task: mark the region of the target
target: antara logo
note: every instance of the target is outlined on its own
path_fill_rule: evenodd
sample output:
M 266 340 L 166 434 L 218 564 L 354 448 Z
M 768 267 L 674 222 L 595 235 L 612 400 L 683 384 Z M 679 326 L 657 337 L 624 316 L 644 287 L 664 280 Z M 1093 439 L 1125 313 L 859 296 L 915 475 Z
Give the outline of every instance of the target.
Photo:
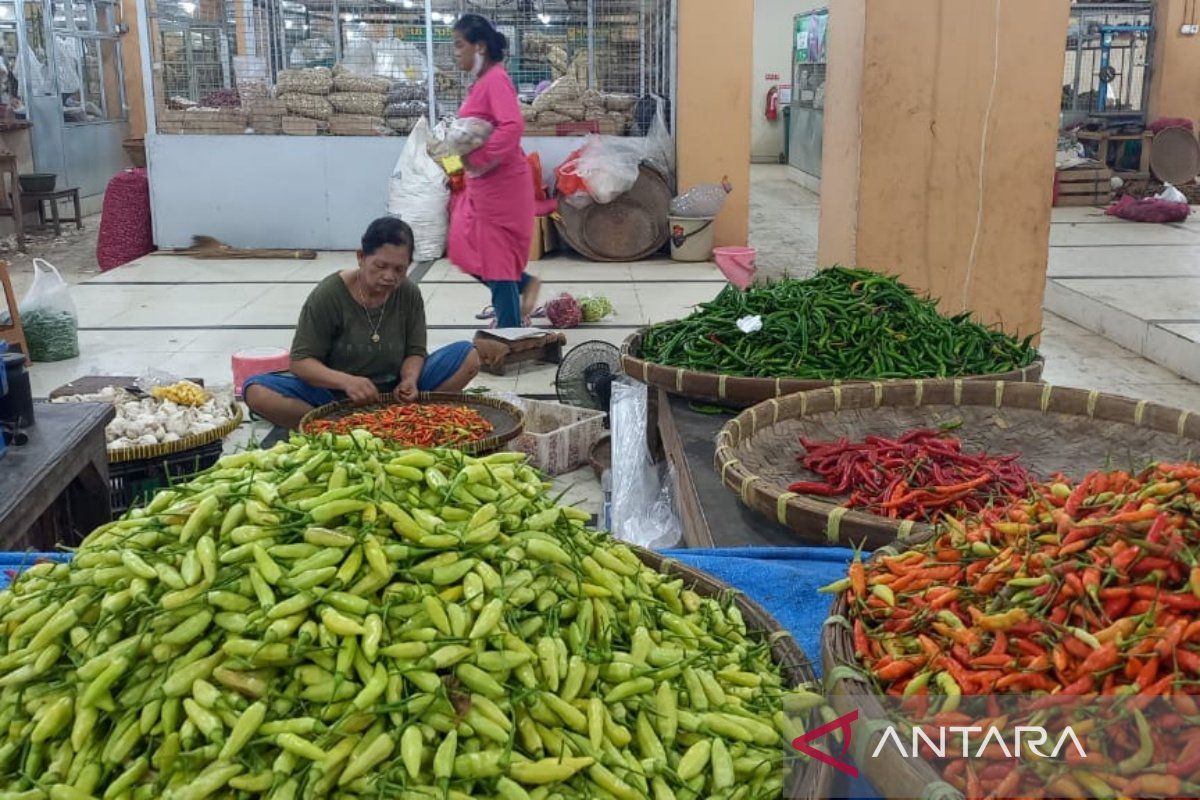
M 1039 749 L 1051 741 L 1051 735 L 1045 728 L 1034 726 L 1017 726 L 1014 730 L 1011 749 L 1002 730 L 994 726 L 986 728 L 978 726 L 954 726 L 930 728 L 914 727 L 911 732 L 911 748 L 906 748 L 904 740 L 894 727 L 888 725 L 870 757 L 877 758 L 885 747 L 892 746 L 903 758 L 921 758 L 923 745 L 937 758 L 945 758 L 947 751 L 947 734 L 961 738 L 961 754 L 968 757 L 982 758 L 989 747 L 997 746 L 1008 759 L 1018 758 L 1026 752 L 1041 759 L 1057 759 L 1065 747 L 1072 747 L 1080 759 L 1086 759 L 1087 755 L 1080 740 L 1071 727 L 1066 727 L 1058 737 L 1053 750 L 1048 754 Z M 854 710 L 793 740 L 793 748 L 853 778 L 860 775 L 856 767 L 842 760 L 848 753 L 852 739 L 852 724 L 858 719 L 859 711 Z M 838 730 L 842 732 L 840 753 L 836 757 L 812 746 L 811 742 Z M 973 751 L 971 745 L 977 741 L 978 745 Z M 929 730 L 935 731 L 935 737 L 930 735 Z

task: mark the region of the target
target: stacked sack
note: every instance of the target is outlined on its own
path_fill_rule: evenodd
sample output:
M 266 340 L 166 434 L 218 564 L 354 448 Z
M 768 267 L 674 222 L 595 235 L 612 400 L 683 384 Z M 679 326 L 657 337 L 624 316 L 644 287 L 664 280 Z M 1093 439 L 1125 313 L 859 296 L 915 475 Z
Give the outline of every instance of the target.
M 419 120 L 428 114 L 428 89 L 425 83 L 416 81 L 402 80 L 391 83 L 388 92 L 383 116 L 388 127 L 401 135 L 408 135 Z
M 333 73 L 329 68 L 323 67 L 284 70 L 279 73 L 276 84 L 277 99 L 284 103 L 289 116 L 284 118 L 283 125 L 285 132 L 300 121 L 291 121 L 292 116 L 327 124 L 334 110 L 329 98 L 333 88 Z
M 328 99 L 333 112 L 329 117 L 331 132 L 336 135 L 387 135 L 391 132 L 385 124 L 384 112 L 391 83 L 388 79 L 364 75 L 340 64 L 334 67 L 332 74 L 332 90 Z
M 633 120 L 637 97 L 630 95 L 603 93 L 593 89 L 587 89 L 571 74 L 556 81 L 534 99 L 533 104 L 523 106 L 522 111 L 527 129 L 534 131 L 543 130 L 552 130 L 558 125 L 571 122 L 599 122 L 601 134 L 622 135 Z

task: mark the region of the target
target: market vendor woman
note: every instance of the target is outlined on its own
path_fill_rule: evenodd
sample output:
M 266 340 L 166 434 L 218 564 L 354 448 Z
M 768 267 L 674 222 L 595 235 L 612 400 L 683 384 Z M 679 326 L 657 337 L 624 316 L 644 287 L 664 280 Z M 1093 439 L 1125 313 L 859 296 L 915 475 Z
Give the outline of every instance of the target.
M 423 391 L 457 392 L 465 388 L 478 372 L 479 359 L 471 342 L 456 342 L 428 354 L 424 301 L 417 286 L 405 278 L 413 255 L 414 238 L 410 227 L 398 219 L 387 217 L 373 221 L 363 236 L 358 254 L 358 267 L 329 275 L 311 292 L 302 309 L 291 348 L 290 372 L 256 375 L 245 382 L 243 395 L 252 412 L 279 426 L 297 430 L 304 415 L 316 407 L 344 399 L 369 403 L 379 394 L 393 394 L 397 400 L 412 401 Z

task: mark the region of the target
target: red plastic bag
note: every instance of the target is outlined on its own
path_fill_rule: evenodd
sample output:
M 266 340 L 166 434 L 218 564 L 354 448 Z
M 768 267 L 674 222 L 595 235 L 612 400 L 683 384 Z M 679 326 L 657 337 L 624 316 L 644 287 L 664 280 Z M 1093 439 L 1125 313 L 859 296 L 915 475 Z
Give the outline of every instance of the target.
M 1153 223 L 1172 223 L 1185 221 L 1190 213 L 1190 206 L 1186 203 L 1179 203 L 1153 198 L 1137 199 L 1126 194 L 1106 209 L 1106 214 L 1131 221 Z
M 586 183 L 577 173 L 578 164 L 583 151 L 582 147 L 570 154 L 564 162 L 555 170 L 556 180 L 556 192 L 561 197 L 566 197 L 578 194 L 588 194 L 588 187 Z
M 539 154 L 535 152 L 526 156 L 531 170 L 531 176 L 533 184 L 534 196 L 535 201 L 544 201 L 547 197 L 546 188 L 543 182 L 543 175 L 541 159 Z

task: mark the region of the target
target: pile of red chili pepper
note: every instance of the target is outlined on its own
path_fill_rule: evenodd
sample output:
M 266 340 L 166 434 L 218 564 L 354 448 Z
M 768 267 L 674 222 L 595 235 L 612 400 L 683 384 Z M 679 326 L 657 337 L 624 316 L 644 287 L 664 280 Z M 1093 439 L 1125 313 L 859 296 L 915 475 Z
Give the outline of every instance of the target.
M 851 563 L 848 577 L 824 590 L 846 593 L 855 651 L 883 692 L 912 705 L 913 719 L 926 719 L 937 701 L 972 696 L 1024 693 L 1043 703 L 1082 697 L 1135 698 L 1113 705 L 1115 714 L 1079 726 L 1091 730 L 1084 760 L 1067 753 L 1064 763 L 1015 766 L 1013 761 L 954 758 L 939 763 L 944 779 L 971 797 L 1078 796 L 1200 796 L 1200 727 L 1190 721 L 1200 718 L 1200 519 L 1200 465 L 1160 465 L 1133 476 L 1123 472 L 1093 473 L 1074 486 L 1060 480 L 1039 486 L 1032 497 L 966 522 L 947 517 L 938 537 L 904 554 Z M 1153 700 L 1168 701 L 1177 713 L 1148 725 L 1137 707 Z M 944 710 L 933 719 L 953 720 Z
M 492 432 L 493 426 L 477 412 L 467 407 L 435 404 L 406 404 L 389 406 L 376 410 L 354 412 L 334 419 L 317 420 L 307 426 L 306 430 L 313 433 L 331 432 L 344 435 L 355 429 L 363 429 L 378 437 L 406 447 L 449 447 L 479 440 Z
M 824 482 L 803 481 L 791 484 L 788 491 L 829 497 L 849 495 L 844 505 L 865 510 L 894 519 L 933 522 L 945 514 L 961 515 L 979 513 L 992 502 L 1007 503 L 1028 493 L 1031 477 L 1016 461 L 1017 455 L 994 456 L 962 452 L 962 441 L 931 430 L 920 429 L 907 432 L 895 440 L 874 436 L 853 443 L 844 438 L 834 442 L 816 442 L 801 437 L 801 443 L 807 452 L 796 458 L 804 467 L 820 476 Z

